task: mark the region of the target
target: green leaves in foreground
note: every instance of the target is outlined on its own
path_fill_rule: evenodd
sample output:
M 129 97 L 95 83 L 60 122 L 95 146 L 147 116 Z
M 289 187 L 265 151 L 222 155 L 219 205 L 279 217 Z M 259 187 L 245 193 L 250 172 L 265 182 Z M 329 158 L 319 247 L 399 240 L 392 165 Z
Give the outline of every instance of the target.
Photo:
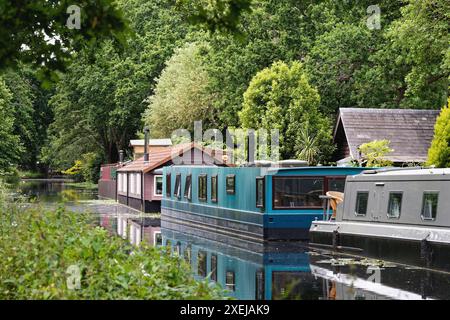
M 216 286 L 194 280 L 189 268 L 182 260 L 156 248 L 145 247 L 137 248 L 118 237 L 111 237 L 105 229 L 92 226 L 88 215 L 70 213 L 61 208 L 54 212 L 43 212 L 33 209 L 21 210 L 13 204 L 1 207 L 0 226 L 1 233 L 0 250 L 0 299 L 217 299 L 225 297 L 223 291 Z M 68 289 L 76 286 L 77 269 L 80 275 L 79 289 Z

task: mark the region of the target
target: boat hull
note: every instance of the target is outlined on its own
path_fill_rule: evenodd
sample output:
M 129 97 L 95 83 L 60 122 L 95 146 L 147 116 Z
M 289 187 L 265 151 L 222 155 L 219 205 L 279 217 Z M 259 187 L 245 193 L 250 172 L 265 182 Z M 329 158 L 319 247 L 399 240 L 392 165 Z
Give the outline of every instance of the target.
M 310 231 L 310 244 L 313 246 L 325 247 L 336 251 L 352 254 L 366 256 L 371 258 L 380 259 L 423 267 L 449 271 L 450 269 L 450 231 L 446 228 L 430 228 L 407 225 L 395 226 L 387 224 L 373 223 L 331 222 L 323 222 L 317 221 L 312 224 Z

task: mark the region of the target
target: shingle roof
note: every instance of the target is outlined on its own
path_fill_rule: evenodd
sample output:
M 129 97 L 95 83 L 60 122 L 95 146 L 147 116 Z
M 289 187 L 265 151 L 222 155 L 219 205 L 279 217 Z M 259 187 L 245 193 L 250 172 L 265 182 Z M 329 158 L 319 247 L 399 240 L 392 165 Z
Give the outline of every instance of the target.
M 126 164 L 121 168 L 116 171 L 121 172 L 142 172 L 146 173 L 158 168 L 173 160 L 173 156 L 180 155 L 189 151 L 195 148 L 201 151 L 210 156 L 215 158 L 216 163 L 220 164 L 224 164 L 223 159 L 213 154 L 213 149 L 203 147 L 197 144 L 192 142 L 193 143 L 185 143 L 177 145 L 170 147 L 150 149 L 148 162 L 144 162 L 144 156 L 134 161 L 132 161 Z
M 386 139 L 390 141 L 390 147 L 395 150 L 385 158 L 395 162 L 422 162 L 426 161 L 428 152 L 434 133 L 434 127 L 436 119 L 440 112 L 439 110 L 386 109 L 350 108 L 341 108 L 339 111 L 339 116 L 335 132 L 335 139 L 336 137 L 337 129 L 341 121 L 350 150 L 350 155 L 357 160 L 359 157 L 358 147 L 362 144 L 375 140 L 381 140 Z

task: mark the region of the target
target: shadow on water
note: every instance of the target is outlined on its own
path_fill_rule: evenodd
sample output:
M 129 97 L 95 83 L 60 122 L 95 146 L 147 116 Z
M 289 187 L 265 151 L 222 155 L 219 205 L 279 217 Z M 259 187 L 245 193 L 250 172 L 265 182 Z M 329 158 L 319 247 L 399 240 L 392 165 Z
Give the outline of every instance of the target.
M 145 215 L 112 201 L 97 200 L 97 192 L 69 186 L 62 181 L 26 181 L 17 186 L 17 192 L 45 206 L 54 206 L 63 200 L 69 210 L 77 212 L 88 211 L 95 215 L 95 223 L 105 228 L 115 235 L 120 236 L 137 245 L 143 242 L 153 246 L 166 246 L 170 254 L 179 256 L 189 264 L 196 278 L 208 277 L 212 281 L 218 282 L 229 291 L 230 295 L 239 299 L 263 300 L 280 299 L 331 300 L 418 299 L 450 299 L 450 273 L 440 272 L 377 260 L 339 255 L 332 252 L 309 248 L 306 242 L 285 242 L 265 243 L 249 248 L 239 246 L 232 240 L 212 241 L 199 236 L 160 227 L 159 216 Z

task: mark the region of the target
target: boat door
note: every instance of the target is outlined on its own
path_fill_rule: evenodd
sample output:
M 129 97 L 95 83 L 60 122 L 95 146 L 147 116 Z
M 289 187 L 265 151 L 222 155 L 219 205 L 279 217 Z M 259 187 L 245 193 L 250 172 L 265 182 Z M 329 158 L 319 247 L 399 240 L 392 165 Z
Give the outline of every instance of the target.
M 382 206 L 383 200 L 385 196 L 384 183 L 375 183 L 374 190 L 375 191 L 371 193 L 372 195 L 372 199 L 369 199 L 372 201 L 369 201 L 370 213 L 371 220 L 375 222 L 377 221 L 381 221 L 382 219 L 383 210 Z

